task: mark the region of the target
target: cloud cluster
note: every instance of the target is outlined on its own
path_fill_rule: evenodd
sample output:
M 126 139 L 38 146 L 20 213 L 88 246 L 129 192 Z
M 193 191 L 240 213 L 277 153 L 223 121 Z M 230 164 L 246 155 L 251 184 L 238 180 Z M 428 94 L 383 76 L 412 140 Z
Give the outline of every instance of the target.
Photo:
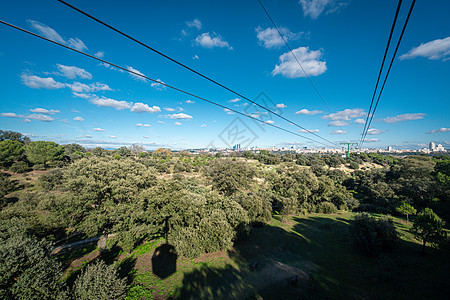
M 401 114 L 394 117 L 388 117 L 382 120 L 386 123 L 395 123 L 403 121 L 407 121 L 414 120 L 422 119 L 427 115 L 424 113 L 415 113 L 411 114 Z
M 335 113 L 329 114 L 322 117 L 324 119 L 328 119 L 346 121 L 350 121 L 351 119 L 358 118 L 365 116 L 365 111 L 362 109 L 356 108 L 358 109 L 346 109 L 342 111 L 339 111 Z
M 41 113 L 36 114 L 24 115 L 20 115 L 15 113 L 9 112 L 5 113 L 0 113 L 1 118 L 2 117 L 17 118 L 23 118 L 25 123 L 31 122 L 31 120 L 36 120 L 46 122 L 50 122 L 55 120 L 54 118 L 48 115 L 44 114 L 39 114 Z
M 224 40 L 221 36 L 213 32 L 211 33 L 207 32 L 197 36 L 194 41 L 194 43 L 205 48 L 227 48 L 230 50 L 234 49 L 232 48 L 228 42 Z
M 299 2 L 301 5 L 305 16 L 309 16 L 313 19 L 317 19 L 325 10 L 325 14 L 329 14 L 338 12 L 342 8 L 348 5 L 350 1 L 327 0 L 300 0 Z
M 442 59 L 444 61 L 450 59 L 450 37 L 447 37 L 443 39 L 437 39 L 424 44 L 423 43 L 419 46 L 413 48 L 405 54 L 402 55 L 398 58 L 402 60 L 406 59 L 410 59 L 418 57 L 423 57 L 427 58 L 431 60 L 438 60 Z
M 155 82 L 151 83 L 151 87 L 155 88 L 157 90 L 161 91 L 166 89 L 166 85 L 165 87 L 164 82 L 159 79 L 157 79 L 157 82 Z M 161 83 L 158 83 L 159 82 Z M 161 84 L 162 83 L 164 84 Z
M 348 131 L 338 130 L 334 130 L 330 132 L 330 134 L 335 135 L 340 135 L 348 133 L 346 132 Z
M 285 44 L 282 38 L 276 29 L 277 28 L 270 28 L 262 29 L 259 25 L 255 30 L 257 34 L 257 37 L 259 44 L 268 49 L 274 48 L 278 48 Z M 279 27 L 280 32 L 286 42 L 297 40 L 302 36 L 303 32 L 297 33 L 292 32 L 288 29 L 284 27 Z
M 90 84 L 84 84 L 79 82 L 67 83 L 63 83 L 55 81 L 52 77 L 45 78 L 34 75 L 29 75 L 23 74 L 20 76 L 23 83 L 28 87 L 36 89 L 61 89 L 66 87 L 70 89 L 75 93 L 85 93 L 101 91 L 111 91 L 112 89 L 106 84 L 97 82 Z
M 148 80 L 145 78 L 141 76 L 146 76 L 144 74 L 136 69 L 130 66 L 127 66 L 127 70 L 128 70 L 135 73 L 137 74 L 130 73 L 129 73 L 132 78 L 137 80 L 140 81 L 146 82 Z M 140 75 L 136 75 L 138 74 Z
M 376 135 L 386 132 L 386 130 L 382 130 L 373 128 L 371 128 L 367 130 L 367 134 L 370 135 Z
M 308 115 L 313 115 L 317 114 L 322 113 L 322 111 L 316 110 L 309 111 L 308 109 L 302 109 L 296 112 L 295 113 L 295 114 Z
M 298 132 L 305 133 L 317 133 L 321 131 L 318 129 L 306 130 L 308 129 L 300 129 L 302 130 L 298 130 Z
M 34 109 L 30 109 L 30 112 L 45 114 L 49 114 L 54 115 L 52 114 L 60 113 L 60 111 L 58 110 L 50 109 L 50 110 L 42 108 L 36 108 Z
M 73 66 L 67 66 L 59 64 L 57 64 L 57 67 L 61 75 L 69 79 L 76 79 L 77 77 L 83 79 L 88 79 L 88 80 L 92 79 L 92 74 L 88 72 L 84 69 Z
M 308 49 L 310 47 L 300 47 L 292 50 L 297 59 L 295 59 L 291 52 L 287 52 L 283 54 L 279 57 L 280 64 L 277 64 L 272 72 L 273 76 L 280 74 L 285 77 L 289 78 L 293 78 L 306 77 L 306 73 L 309 76 L 317 76 L 324 73 L 327 69 L 325 61 L 320 61 L 320 57 L 322 56 L 322 52 L 319 50 L 313 51 Z M 299 61 L 302 67 L 296 62 Z
M 191 28 L 193 27 L 197 29 L 197 30 L 201 30 L 202 26 L 202 25 L 201 21 L 196 18 L 195 19 L 191 21 L 187 21 L 186 24 L 187 26 Z
M 59 35 L 54 29 L 46 25 L 34 20 L 27 20 L 27 21 L 31 27 L 35 29 L 39 33 L 45 37 L 68 46 L 74 48 L 79 51 L 83 51 L 88 49 L 84 43 L 78 38 L 70 38 L 66 40 Z
M 442 127 L 442 128 L 434 130 L 432 130 L 426 133 L 430 134 L 439 133 L 450 132 L 450 128 L 446 128 Z
M 194 118 L 190 115 L 183 113 L 180 113 L 176 114 L 171 114 L 165 115 L 166 118 L 175 119 L 182 119 L 186 120 L 188 119 L 192 119 Z

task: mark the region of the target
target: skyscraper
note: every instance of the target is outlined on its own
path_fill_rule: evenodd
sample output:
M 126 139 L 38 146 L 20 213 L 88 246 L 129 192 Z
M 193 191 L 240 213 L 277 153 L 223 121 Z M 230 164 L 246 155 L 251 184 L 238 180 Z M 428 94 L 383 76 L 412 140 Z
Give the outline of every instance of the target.
M 429 146 L 429 150 L 432 151 L 434 151 L 436 147 L 434 142 L 430 142 Z

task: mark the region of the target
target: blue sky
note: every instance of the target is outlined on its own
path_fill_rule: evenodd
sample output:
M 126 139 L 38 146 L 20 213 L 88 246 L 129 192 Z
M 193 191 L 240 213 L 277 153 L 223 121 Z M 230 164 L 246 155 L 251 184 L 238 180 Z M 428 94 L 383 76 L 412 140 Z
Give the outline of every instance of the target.
M 172 57 L 197 70 L 323 137 L 334 142 L 359 141 L 370 102 L 396 7 L 398 1 L 267 0 L 263 2 L 325 101 L 324 105 L 270 23 L 257 1 L 81 1 L 71 3 Z M 51 140 L 62 144 L 75 142 L 87 147 L 101 146 L 110 149 L 139 142 L 149 149 L 164 147 L 174 148 L 223 147 L 239 143 L 243 146 L 283 146 L 290 145 L 317 147 L 322 145 L 230 113 L 223 109 L 182 94 L 2 25 L 0 29 L 0 54 L 1 78 L 0 129 L 26 133 L 34 140 Z M 433 2 L 417 1 L 367 138 L 366 147 L 419 148 L 433 141 L 450 148 L 450 24 L 448 17 L 450 2 L 442 0 Z M 272 124 L 298 133 L 299 128 L 257 109 L 246 101 L 119 35 L 56 1 L 1 1 L 0 8 L 1 19 L 127 68 L 262 119 Z M 397 22 L 402 26 L 411 2 L 405 0 Z M 308 132 L 299 134 L 322 141 Z M 395 44 L 399 34 L 399 27 L 394 37 Z

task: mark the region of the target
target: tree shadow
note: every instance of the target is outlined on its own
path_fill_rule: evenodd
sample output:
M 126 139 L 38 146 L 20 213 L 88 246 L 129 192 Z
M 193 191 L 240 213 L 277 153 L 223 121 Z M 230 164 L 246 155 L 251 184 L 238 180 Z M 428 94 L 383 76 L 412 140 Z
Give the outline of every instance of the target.
M 152 272 L 160 278 L 163 279 L 168 277 L 176 272 L 176 264 L 178 255 L 177 254 L 174 246 L 166 243 L 156 248 L 153 254 L 152 259 Z

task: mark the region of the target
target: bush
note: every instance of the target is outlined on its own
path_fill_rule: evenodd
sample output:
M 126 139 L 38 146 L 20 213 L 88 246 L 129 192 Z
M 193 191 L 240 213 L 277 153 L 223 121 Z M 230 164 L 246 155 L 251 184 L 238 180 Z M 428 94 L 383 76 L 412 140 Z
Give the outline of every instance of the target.
M 30 171 L 31 169 L 26 162 L 22 161 L 18 161 L 20 162 L 16 162 L 11 165 L 10 170 L 11 171 L 15 173 L 24 173 Z
M 323 203 L 319 203 L 316 208 L 316 212 L 321 213 L 329 214 L 338 212 L 336 207 L 333 203 L 329 202 L 321 202 Z
M 363 213 L 356 216 L 355 217 L 350 227 L 350 231 L 356 246 L 361 251 L 368 256 L 379 256 L 384 251 L 392 247 L 398 236 L 393 220 L 385 216 L 378 219 L 369 215 L 368 213 Z
M 85 300 L 98 299 L 107 300 L 124 299 L 126 294 L 126 280 L 119 278 L 116 268 L 112 265 L 106 265 L 104 261 L 100 260 L 98 262 L 88 265 L 76 279 L 73 288 L 73 294 L 75 299 Z
M 352 160 L 349 164 L 349 168 L 356 170 L 360 169 L 359 168 L 359 164 L 357 162 L 353 161 Z
M 61 184 L 62 184 L 63 178 L 63 173 L 61 169 L 52 169 L 46 174 L 39 176 L 39 180 L 42 186 L 45 190 L 52 190 L 57 186 Z

